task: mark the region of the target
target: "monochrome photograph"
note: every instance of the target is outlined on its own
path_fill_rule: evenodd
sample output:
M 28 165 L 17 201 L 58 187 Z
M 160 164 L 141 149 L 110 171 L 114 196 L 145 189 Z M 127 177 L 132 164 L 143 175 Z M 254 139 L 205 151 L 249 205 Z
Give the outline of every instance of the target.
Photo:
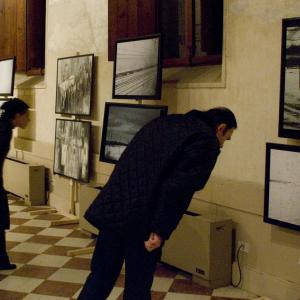
M 130 39 L 118 41 L 116 43 L 116 49 L 114 69 L 113 90 L 113 98 L 144 99 L 160 99 L 161 93 L 161 73 L 160 40 L 159 34 L 154 36 L 143 37 L 136 39 Z
M 55 142 L 54 171 L 54 173 L 75 179 L 79 181 L 88 182 L 89 178 L 89 154 L 90 136 L 91 122 L 74 121 L 70 120 L 56 119 Z
M 167 106 L 134 105 L 126 104 L 106 103 L 104 116 L 104 120 L 102 138 L 100 153 L 100 161 L 117 162 L 129 143 L 135 135 L 142 127 L 153 119 L 167 114 Z
M 282 45 L 281 78 L 280 105 L 279 135 L 285 137 L 300 138 L 300 19 L 283 19 Z
M 15 69 L 15 58 L 13 57 L 14 58 L 2 59 L 0 61 L 0 95 L 5 96 L 12 96 L 13 94 L 14 85 Z
M 300 190 L 300 184 L 299 180 L 300 176 L 300 147 L 287 145 L 275 144 L 267 143 L 266 172 L 266 182 L 265 189 L 266 187 L 265 200 L 265 217 L 272 223 L 277 222 L 278 225 L 284 225 L 287 227 L 291 227 L 295 229 L 300 229 L 300 204 L 299 200 Z
M 93 53 L 88 55 L 83 55 L 63 58 L 59 58 L 57 62 L 57 76 L 56 99 L 56 104 L 55 111 L 56 113 L 80 115 L 90 115 L 90 111 L 92 90 L 93 66 L 94 57 Z

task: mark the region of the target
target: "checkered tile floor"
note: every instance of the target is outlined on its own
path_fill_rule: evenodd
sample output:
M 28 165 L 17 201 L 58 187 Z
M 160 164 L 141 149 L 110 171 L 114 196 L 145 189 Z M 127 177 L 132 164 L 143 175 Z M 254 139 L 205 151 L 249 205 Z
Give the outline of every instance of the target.
M 0 271 L 0 300 L 57 300 L 76 299 L 89 272 L 91 255 L 85 255 L 74 257 L 67 257 L 67 251 L 69 250 L 93 246 L 95 242 L 82 232 L 77 225 L 51 226 L 51 221 L 63 219 L 63 215 L 57 213 L 48 215 L 31 215 L 29 211 L 37 208 L 27 208 L 22 200 L 9 200 L 11 216 L 11 229 L 7 233 L 7 247 L 11 261 L 17 264 L 17 269 L 12 271 Z M 209 300 L 250 299 L 255 296 L 238 289 L 228 287 L 214 290 L 192 283 L 188 275 L 159 263 L 153 285 L 153 300 Z M 124 284 L 124 274 L 121 274 L 108 300 L 121 300 Z

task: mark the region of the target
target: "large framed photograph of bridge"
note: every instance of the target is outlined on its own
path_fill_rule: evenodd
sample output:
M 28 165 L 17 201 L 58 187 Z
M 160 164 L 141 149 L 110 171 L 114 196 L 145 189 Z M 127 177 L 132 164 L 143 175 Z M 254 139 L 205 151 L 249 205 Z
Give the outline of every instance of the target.
M 293 138 L 300 139 L 300 18 L 295 18 L 291 19 L 282 19 L 282 42 L 281 65 L 280 99 L 279 126 L 278 132 L 281 137 Z
M 128 145 L 135 135 L 144 125 L 152 120 L 161 116 L 167 115 L 168 107 L 166 106 L 141 105 L 137 104 L 129 104 L 111 103 L 107 102 L 105 106 L 104 118 L 100 154 L 100 161 L 112 163 L 116 163 Z
M 113 79 L 113 90 L 112 97 L 114 98 L 127 99 L 150 99 L 157 100 L 161 99 L 161 83 L 162 79 L 161 74 L 161 36 L 158 34 L 155 35 L 145 36 L 132 39 L 117 40 L 115 46 L 115 55 Z
M 264 221 L 268 223 L 300 231 L 300 180 L 300 147 L 297 146 L 267 143 L 266 147 L 265 190 L 264 213 Z
M 89 163 L 90 141 L 91 122 L 86 121 L 82 121 L 62 119 L 56 119 L 55 140 L 54 162 L 54 166 L 53 170 L 55 174 L 62 175 L 83 182 L 89 182 Z
M 84 115 L 90 115 L 91 109 L 91 100 L 92 94 L 93 76 L 94 54 L 86 54 L 88 55 L 83 55 L 60 58 L 57 61 L 57 73 L 56 96 L 55 112 L 63 114 Z

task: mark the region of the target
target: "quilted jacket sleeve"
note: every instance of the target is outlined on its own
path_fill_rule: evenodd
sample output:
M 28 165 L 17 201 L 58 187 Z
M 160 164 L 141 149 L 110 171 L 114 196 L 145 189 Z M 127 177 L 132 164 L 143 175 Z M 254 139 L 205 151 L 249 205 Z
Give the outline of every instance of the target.
M 202 140 L 188 145 L 182 152 L 175 167 L 168 173 L 162 181 L 161 187 L 159 192 L 153 217 L 151 230 L 161 236 L 165 239 L 169 238 L 172 232 L 177 226 L 184 213 L 189 205 L 195 191 L 200 190 L 204 187 L 213 169 L 220 151 L 216 145 L 215 140 L 209 141 L 204 141 Z

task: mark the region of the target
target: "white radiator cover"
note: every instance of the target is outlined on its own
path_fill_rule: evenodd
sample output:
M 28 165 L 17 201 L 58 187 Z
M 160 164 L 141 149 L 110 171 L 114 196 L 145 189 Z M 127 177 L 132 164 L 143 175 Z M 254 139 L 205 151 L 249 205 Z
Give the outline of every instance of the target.
M 232 221 L 221 217 L 185 214 L 180 223 L 169 239 L 165 243 L 163 250 L 162 261 L 192 274 L 195 281 L 203 285 L 211 288 L 215 288 L 231 284 L 231 260 L 232 238 Z
M 7 157 L 4 163 L 3 175 L 4 183 L 4 187 L 7 191 L 20 197 L 24 198 L 27 205 L 45 205 L 45 167 L 40 165 L 36 165 L 19 160 L 13 158 Z

